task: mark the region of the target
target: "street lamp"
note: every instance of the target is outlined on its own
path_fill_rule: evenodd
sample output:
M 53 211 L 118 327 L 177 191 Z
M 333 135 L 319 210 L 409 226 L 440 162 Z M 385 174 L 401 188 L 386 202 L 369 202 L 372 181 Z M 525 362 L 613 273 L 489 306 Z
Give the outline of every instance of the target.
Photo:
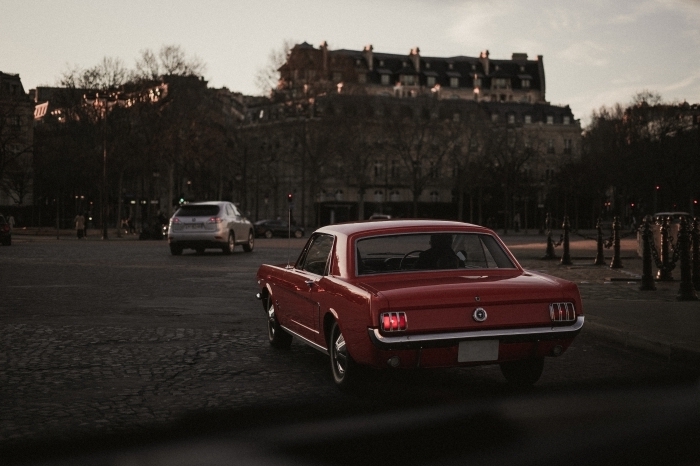
M 106 130 L 107 114 L 117 102 L 117 95 L 114 93 L 101 93 L 97 92 L 94 96 L 84 95 L 84 100 L 98 110 L 103 123 L 103 166 L 102 181 L 101 204 L 102 230 L 102 240 L 108 240 L 108 218 L 107 195 L 107 145 Z

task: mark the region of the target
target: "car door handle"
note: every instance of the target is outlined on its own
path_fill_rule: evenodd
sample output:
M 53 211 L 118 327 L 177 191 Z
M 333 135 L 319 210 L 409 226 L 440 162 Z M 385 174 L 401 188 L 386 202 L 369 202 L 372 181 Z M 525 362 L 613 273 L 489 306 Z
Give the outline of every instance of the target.
M 312 288 L 315 283 L 315 281 L 313 280 L 306 280 L 305 282 L 308 287 L 311 288 Z

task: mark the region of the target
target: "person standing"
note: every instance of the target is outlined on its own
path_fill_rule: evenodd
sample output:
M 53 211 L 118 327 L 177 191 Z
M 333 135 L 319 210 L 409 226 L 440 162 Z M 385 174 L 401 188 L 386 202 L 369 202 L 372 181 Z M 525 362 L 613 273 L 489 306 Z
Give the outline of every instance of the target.
M 13 215 L 9 215 L 8 220 L 8 222 L 11 232 L 14 228 L 15 224 L 15 220 Z
M 75 217 L 74 222 L 76 231 L 78 239 L 82 239 L 84 236 L 85 230 L 84 232 L 85 226 L 85 218 L 82 213 L 80 213 Z

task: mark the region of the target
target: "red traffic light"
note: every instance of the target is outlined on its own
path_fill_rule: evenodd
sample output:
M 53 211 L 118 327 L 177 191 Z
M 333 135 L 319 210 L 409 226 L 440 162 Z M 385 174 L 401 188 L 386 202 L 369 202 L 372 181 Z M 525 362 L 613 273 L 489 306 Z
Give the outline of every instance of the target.
M 292 193 L 288 193 L 287 195 L 287 199 L 290 204 L 293 200 L 293 195 Z

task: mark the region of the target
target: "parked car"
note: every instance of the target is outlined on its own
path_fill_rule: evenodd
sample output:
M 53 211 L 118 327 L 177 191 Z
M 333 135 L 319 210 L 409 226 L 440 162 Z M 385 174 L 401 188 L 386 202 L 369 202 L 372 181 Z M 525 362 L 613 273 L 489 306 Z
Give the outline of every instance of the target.
M 194 249 L 198 254 L 202 254 L 206 248 L 214 248 L 221 249 L 224 254 L 232 254 L 236 245 L 240 244 L 246 252 L 252 251 L 254 246 L 254 233 L 252 224 L 239 212 L 235 205 L 229 202 L 198 202 L 184 204 L 177 210 L 169 221 L 168 234 L 168 239 L 170 250 L 173 255 L 180 255 L 184 249 Z
M 378 369 L 401 368 L 423 368 L 499 364 L 506 379 L 516 385 L 533 385 L 542 373 L 545 357 L 562 355 L 581 329 L 585 320 L 578 286 L 568 281 L 523 269 L 497 235 L 487 228 L 458 222 L 423 220 L 387 220 L 380 222 L 362 222 L 324 226 L 313 233 L 293 265 L 262 265 L 257 272 L 260 298 L 267 316 L 269 342 L 273 347 L 288 348 L 294 337 L 330 356 L 332 377 L 339 387 L 351 386 L 356 382 L 357 368 L 364 366 Z
M 10 225 L 4 216 L 0 214 L 0 244 L 7 246 L 11 246 L 11 227 Z
M 297 238 L 303 237 L 305 232 L 303 228 L 292 224 L 291 230 L 287 221 L 279 219 L 275 220 L 270 219 L 255 221 L 255 232 L 256 236 L 261 237 L 271 238 L 274 236 L 289 237 L 290 234 Z

